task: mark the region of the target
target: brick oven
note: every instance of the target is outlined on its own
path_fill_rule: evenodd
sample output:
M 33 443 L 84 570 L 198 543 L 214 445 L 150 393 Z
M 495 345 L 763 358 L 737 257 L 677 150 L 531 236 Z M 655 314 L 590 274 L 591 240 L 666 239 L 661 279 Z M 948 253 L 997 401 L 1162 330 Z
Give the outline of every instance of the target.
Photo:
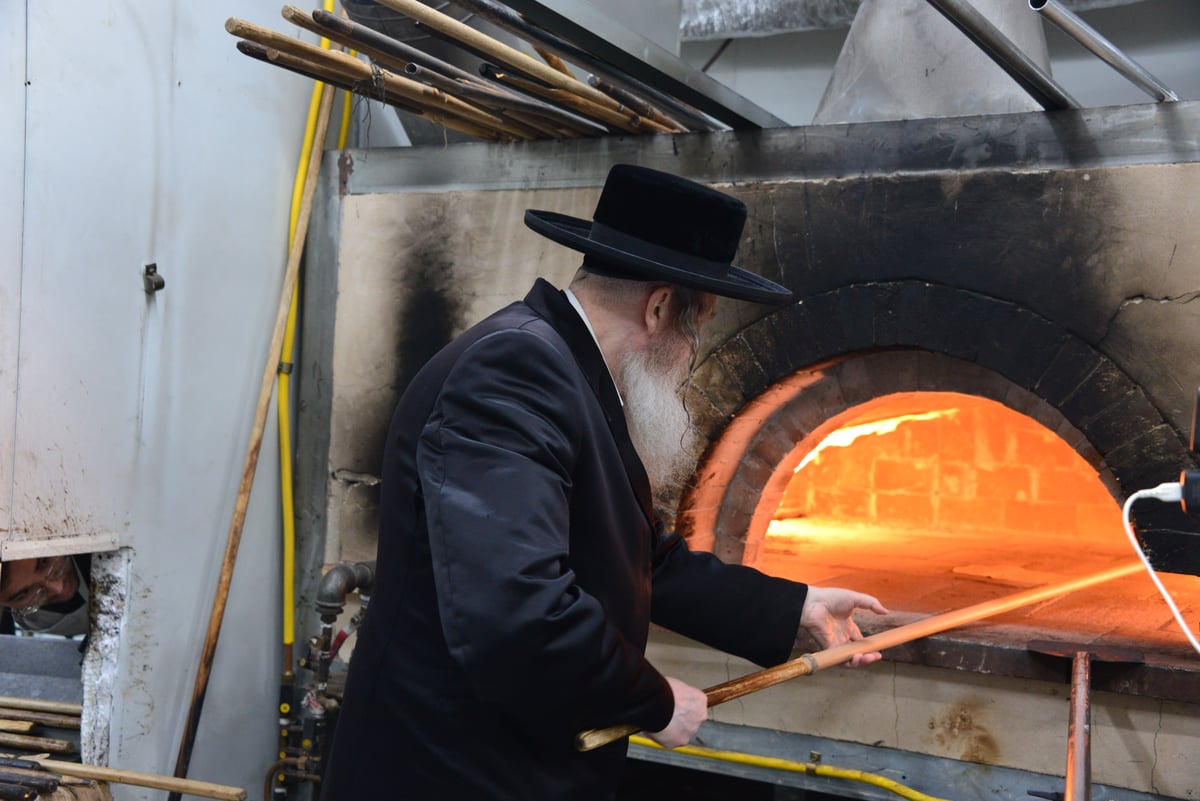
M 474 144 L 345 153 L 327 168 L 309 248 L 301 394 L 300 529 L 315 577 L 321 563 L 372 558 L 379 457 L 387 418 L 408 377 L 441 343 L 525 290 L 537 274 L 563 284 L 577 265 L 574 255 L 524 230 L 520 213 L 530 206 L 588 217 L 608 166 L 626 160 L 712 182 L 746 201 L 751 215 L 738 262 L 798 291 L 800 302 L 775 310 L 722 301 L 689 391 L 688 404 L 703 435 L 692 480 L 658 493 L 659 510 L 698 548 L 781 575 L 872 591 L 893 613 L 863 626 L 881 628 L 1095 570 L 1134 557 L 1120 522 L 1123 499 L 1197 465 L 1187 444 L 1200 375 L 1200 239 L 1194 223 L 1200 213 L 1200 104 L 1178 104 L 507 146 Z M 969 797 L 967 790 L 1014 796 L 1060 786 L 1067 725 L 1065 662 L 1029 647 L 1036 639 L 1120 644 L 1140 649 L 1139 662 L 1095 666 L 1093 769 L 1106 798 L 1200 798 L 1191 759 L 1200 740 L 1200 666 L 1147 577 L 1139 575 L 895 649 L 870 669 L 829 671 L 716 708 L 703 733 L 709 744 L 808 759 L 810 750 L 853 767 L 902 774 L 927 793 Z M 1200 534 L 1176 505 L 1145 501 L 1133 509 L 1139 534 L 1193 629 L 1200 619 Z M 651 654 L 659 666 L 703 688 L 753 668 L 658 631 Z M 805 776 L 763 780 L 828 790 Z M 688 761 L 633 749 L 637 759 Z

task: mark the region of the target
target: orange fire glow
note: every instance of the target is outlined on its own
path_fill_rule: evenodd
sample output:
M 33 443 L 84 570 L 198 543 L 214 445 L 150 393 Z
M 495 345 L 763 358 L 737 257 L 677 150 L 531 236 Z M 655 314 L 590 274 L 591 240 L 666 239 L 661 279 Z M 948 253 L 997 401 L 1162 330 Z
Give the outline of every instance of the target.
M 770 527 L 757 566 L 769 573 L 817 584 L 847 586 L 876 595 L 894 611 L 938 612 L 1033 586 L 1068 580 L 1135 557 L 1124 532 L 1120 505 L 1100 480 L 1096 470 L 1063 439 L 1034 420 L 991 400 L 950 393 L 931 393 L 921 399 L 929 411 L 915 414 L 912 395 L 894 409 L 874 406 L 868 419 L 851 420 L 810 451 L 791 477 Z M 1152 635 L 1169 642 L 1181 638 L 1147 576 L 1139 573 L 1019 617 L 1035 626 L 1062 626 L 1137 639 Z M 1193 619 L 1200 608 L 1200 578 L 1162 575 L 1178 602 Z M 1066 616 L 1056 623 L 1051 607 Z

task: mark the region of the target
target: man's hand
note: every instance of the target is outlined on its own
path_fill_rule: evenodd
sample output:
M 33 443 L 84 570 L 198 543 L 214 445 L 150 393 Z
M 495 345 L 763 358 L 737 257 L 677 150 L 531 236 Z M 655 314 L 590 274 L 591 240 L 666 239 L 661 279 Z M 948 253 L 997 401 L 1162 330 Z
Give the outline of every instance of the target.
M 671 720 L 666 728 L 658 732 L 648 733 L 649 737 L 665 748 L 673 748 L 687 744 L 695 735 L 707 716 L 707 698 L 704 692 L 672 677 L 666 677 L 674 696 L 674 710 Z
M 801 614 L 800 626 L 825 649 L 848 642 L 862 640 L 863 636 L 851 614 L 857 609 L 868 610 L 877 614 L 888 614 L 888 610 L 874 597 L 840 588 L 825 588 L 810 586 Z M 845 665 L 852 667 L 869 664 L 882 658 L 879 652 L 854 655 Z M 798 632 L 798 644 L 802 634 Z

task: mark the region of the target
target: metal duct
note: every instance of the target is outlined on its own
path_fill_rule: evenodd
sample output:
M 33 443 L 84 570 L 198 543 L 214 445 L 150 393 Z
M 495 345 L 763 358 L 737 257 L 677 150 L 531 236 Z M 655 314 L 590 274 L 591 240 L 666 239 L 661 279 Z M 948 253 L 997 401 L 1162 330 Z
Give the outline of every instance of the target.
M 817 124 L 1009 113 L 1040 110 L 1044 107 L 974 42 L 924 0 L 863 0 L 813 120 Z M 1030 66 L 1049 74 L 1050 64 L 1041 19 L 1024 4 L 1003 0 L 974 0 L 974 8 L 1025 57 Z
M 862 0 L 682 0 L 681 41 L 699 41 L 719 39 L 759 37 L 786 33 L 847 27 L 851 24 Z M 1130 4 L 1142 0 L 1064 0 L 1063 5 L 1075 11 L 1082 11 Z

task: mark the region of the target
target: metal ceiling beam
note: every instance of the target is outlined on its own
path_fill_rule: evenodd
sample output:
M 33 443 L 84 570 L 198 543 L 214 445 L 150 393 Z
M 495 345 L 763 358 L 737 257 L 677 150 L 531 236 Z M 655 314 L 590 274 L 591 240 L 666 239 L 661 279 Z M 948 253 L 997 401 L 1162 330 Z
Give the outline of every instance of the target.
M 785 127 L 788 123 L 749 101 L 653 42 L 625 28 L 590 4 L 581 0 L 506 0 L 506 5 L 525 16 L 527 20 L 571 42 L 650 86 L 677 98 L 736 130 Z

